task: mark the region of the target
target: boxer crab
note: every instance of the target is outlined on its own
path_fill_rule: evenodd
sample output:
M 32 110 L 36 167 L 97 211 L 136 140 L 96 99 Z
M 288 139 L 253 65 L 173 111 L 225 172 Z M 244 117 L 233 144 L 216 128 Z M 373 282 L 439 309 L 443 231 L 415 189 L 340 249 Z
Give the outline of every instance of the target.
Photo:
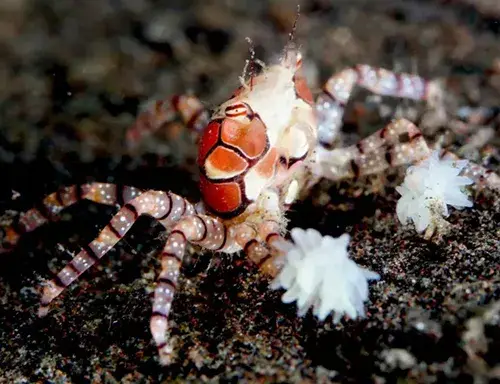
M 347 256 L 348 237 L 333 239 L 313 231 L 291 230 L 296 246 L 284 239 L 287 228 L 286 209 L 322 178 L 337 181 L 377 174 L 391 167 L 417 162 L 428 157 L 430 151 L 419 129 L 409 121 L 402 119 L 393 121 L 387 126 L 350 147 L 330 149 L 341 127 L 344 108 L 355 86 L 361 86 L 377 94 L 426 101 L 431 104 L 439 101 L 439 87 L 415 75 L 394 73 L 364 65 L 345 70 L 329 78 L 315 102 L 301 71 L 302 61 L 300 52 L 289 43 L 277 64 L 268 66 L 254 60 L 250 64 L 262 66 L 262 72 L 242 76 L 240 88 L 210 116 L 201 103 L 193 96 L 176 96 L 170 102 L 158 101 L 152 109 L 141 114 L 126 136 L 130 144 L 160 128 L 177 116 L 195 133 L 200 133 L 198 157 L 202 201 L 196 204 L 171 192 L 147 190 L 102 183 L 94 183 L 65 187 L 45 198 L 42 209 L 32 209 L 22 215 L 16 224 L 6 230 L 3 252 L 14 246 L 22 233 L 32 231 L 58 215 L 60 211 L 84 198 L 102 204 L 121 206 L 119 210 L 94 241 L 83 248 L 43 289 L 39 314 L 45 315 L 51 302 L 84 272 L 97 262 L 127 233 L 139 216 L 150 215 L 164 226 L 169 235 L 160 255 L 161 267 L 155 288 L 150 328 L 162 362 L 168 362 L 167 327 L 169 313 L 187 243 L 198 244 L 202 249 L 225 253 L 243 252 L 266 274 L 276 278 L 273 286 L 290 288 L 283 300 L 297 300 L 302 313 L 312 307 L 321 320 L 334 310 L 336 321 L 346 313 L 352 317 L 363 315 L 363 303 L 367 297 L 367 280 L 377 278 L 376 274 L 358 267 Z M 353 276 L 330 285 L 328 281 L 310 282 L 307 294 L 301 294 L 294 282 L 294 273 L 305 273 L 312 262 L 303 257 L 308 247 L 316 251 L 320 263 L 328 263 L 327 253 L 338 248 L 340 271 Z M 484 179 L 484 171 L 475 166 L 465 169 L 464 173 L 475 180 Z M 334 299 L 324 296 L 336 290 Z

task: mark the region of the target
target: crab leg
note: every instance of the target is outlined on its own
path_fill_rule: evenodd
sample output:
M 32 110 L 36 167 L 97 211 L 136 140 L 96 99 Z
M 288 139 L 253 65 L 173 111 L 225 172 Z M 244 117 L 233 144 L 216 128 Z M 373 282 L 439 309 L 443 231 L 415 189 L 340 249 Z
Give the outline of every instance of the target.
M 405 98 L 416 100 L 426 100 L 432 104 L 438 104 L 440 100 L 440 88 L 436 83 L 427 81 L 419 76 L 405 73 L 397 74 L 387 70 L 376 68 L 366 65 L 359 65 L 352 68 L 345 69 L 329 78 L 325 84 L 321 93 L 318 97 L 316 103 L 316 109 L 318 120 L 318 135 L 319 143 L 326 147 L 330 147 L 336 138 L 342 125 L 344 110 L 356 85 L 367 89 L 378 95 Z
M 82 274 L 106 254 L 129 230 L 138 218 L 142 215 L 147 214 L 163 223 L 170 221 L 174 218 L 178 219 L 184 215 L 193 215 L 194 207 L 187 201 L 169 192 L 157 191 L 147 191 L 132 199 L 123 206 L 100 233 L 96 239 L 82 249 L 43 289 L 39 315 L 44 316 L 48 311 L 49 304 Z M 182 199 L 184 203 L 180 206 L 178 202 Z
M 157 279 L 157 284 L 154 293 L 153 307 L 150 323 L 150 329 L 159 353 L 160 361 L 164 364 L 168 364 L 169 358 L 169 349 L 167 343 L 168 318 L 178 280 L 179 273 L 187 244 L 192 243 L 200 245 L 205 249 L 229 253 L 239 250 L 229 238 L 227 228 L 220 220 L 204 215 L 193 215 L 184 217 L 173 227 L 161 254 L 161 270 Z
M 252 225 L 245 223 L 240 224 L 234 227 L 234 236 L 235 240 L 241 247 L 249 259 L 255 263 L 264 274 L 272 277 L 276 276 L 280 269 L 283 255 L 277 243 L 285 240 L 281 234 L 282 228 L 277 220 L 267 219 L 262 222 L 256 230 Z
M 130 148 L 134 148 L 140 141 L 149 136 L 161 128 L 166 124 L 172 121 L 178 117 L 186 127 L 197 135 L 201 133 L 204 128 L 207 124 L 210 116 L 208 111 L 196 97 L 189 95 L 173 96 L 170 100 L 164 100 L 156 101 L 153 106 L 139 115 L 135 122 L 128 130 L 126 134 L 126 140 L 127 144 Z
M 134 187 L 117 185 L 106 183 L 87 183 L 89 184 L 67 186 L 62 188 L 46 197 L 42 202 L 40 208 L 33 208 L 22 214 L 16 223 L 5 229 L 5 236 L 0 247 L 0 253 L 8 252 L 14 247 L 23 233 L 31 232 L 50 221 L 55 220 L 60 212 L 64 209 L 82 200 L 89 200 L 98 203 L 108 205 L 117 205 L 121 206 L 141 194 L 141 190 Z
M 318 145 L 317 150 L 316 163 L 312 166 L 316 176 L 323 177 L 336 181 L 351 178 L 355 178 L 380 173 L 389 168 L 415 162 L 428 156 L 430 151 L 419 129 L 411 122 L 405 119 L 399 119 L 392 122 L 384 128 L 363 139 L 357 144 L 349 147 L 331 150 L 327 150 Z

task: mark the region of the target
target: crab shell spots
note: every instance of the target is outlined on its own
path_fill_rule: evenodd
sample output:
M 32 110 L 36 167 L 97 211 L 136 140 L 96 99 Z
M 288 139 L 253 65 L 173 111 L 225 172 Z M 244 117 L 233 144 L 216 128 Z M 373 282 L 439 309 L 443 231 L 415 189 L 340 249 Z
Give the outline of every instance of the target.
M 228 179 L 244 172 L 248 166 L 248 162 L 233 150 L 222 146 L 217 146 L 208 156 L 206 159 L 205 164 L 206 175 L 211 179 Z
M 222 122 L 221 131 L 221 138 L 223 142 L 237 148 L 243 152 L 248 158 L 253 159 L 259 157 L 265 151 L 267 144 L 266 128 L 263 122 L 258 118 L 253 118 L 249 123 L 237 121 L 233 119 L 226 119 Z
M 303 100 L 310 105 L 313 105 L 314 103 L 313 97 L 305 78 L 301 73 L 297 73 L 294 77 L 295 91 L 298 97 Z
M 242 203 L 242 198 L 240 185 L 236 182 L 218 183 L 212 183 L 202 175 L 200 175 L 200 189 L 204 199 L 204 202 L 212 209 L 220 213 L 226 213 L 238 210 Z

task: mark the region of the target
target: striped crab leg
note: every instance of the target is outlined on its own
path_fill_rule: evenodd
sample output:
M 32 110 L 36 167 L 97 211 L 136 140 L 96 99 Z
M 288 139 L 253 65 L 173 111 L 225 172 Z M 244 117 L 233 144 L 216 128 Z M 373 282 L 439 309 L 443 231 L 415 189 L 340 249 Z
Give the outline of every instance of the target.
M 103 257 L 129 230 L 138 218 L 142 215 L 149 215 L 158 220 L 164 225 L 168 225 L 178 220 L 185 215 L 192 215 L 196 209 L 187 201 L 181 197 L 169 192 L 157 191 L 146 191 L 132 199 L 120 209 L 106 226 L 92 242 L 86 246 L 50 281 L 43 288 L 39 315 L 44 316 L 48 311 L 48 305 L 83 273 Z
M 318 136 L 319 144 L 326 147 L 331 147 L 335 140 L 340 130 L 345 109 L 355 87 L 359 86 L 369 90 L 378 95 L 404 98 L 416 100 L 427 100 L 432 106 L 439 106 L 442 98 L 440 86 L 435 82 L 429 82 L 418 76 L 406 73 L 397 74 L 387 70 L 364 65 L 358 65 L 352 68 L 345 69 L 329 78 L 324 85 L 322 91 L 316 101 L 316 109 L 318 121 Z
M 20 215 L 19 219 L 9 227 L 5 229 L 5 234 L 0 249 L 0 253 L 4 253 L 10 251 L 17 243 L 22 234 L 33 231 L 43 225 L 58 218 L 58 214 L 64 209 L 82 200 L 89 200 L 98 203 L 108 205 L 117 205 L 121 206 L 143 193 L 140 189 L 134 187 L 105 183 L 87 183 L 89 184 L 67 186 L 60 189 L 44 198 L 42 202 L 38 208 L 33 208 Z
M 186 127 L 197 135 L 199 135 L 208 123 L 210 116 L 208 111 L 200 101 L 199 99 L 191 95 L 177 95 L 168 100 L 164 100 L 156 101 L 152 107 L 139 114 L 134 124 L 128 130 L 126 134 L 126 141 L 129 148 L 133 148 L 139 144 L 141 140 L 151 135 L 167 124 L 179 118 Z
M 216 218 L 201 214 L 197 215 L 185 216 L 174 225 L 161 254 L 161 270 L 158 276 L 154 294 L 152 313 L 150 323 L 150 329 L 158 350 L 160 361 L 163 365 L 168 365 L 170 358 L 170 351 L 167 341 L 168 318 L 177 284 L 179 275 L 187 244 L 191 243 L 201 245 L 204 249 L 229 253 L 237 252 L 240 248 L 236 246 L 223 222 Z
M 405 119 L 399 119 L 392 122 L 384 128 L 365 138 L 353 146 L 331 150 L 327 150 L 318 145 L 316 149 L 316 161 L 312 166 L 313 173 L 318 177 L 323 177 L 335 181 L 352 178 L 356 178 L 380 173 L 389 168 L 413 163 L 426 157 L 430 154 L 430 150 L 419 129 L 411 122 Z
M 280 242 L 285 241 L 282 235 L 283 229 L 277 220 L 271 219 L 265 219 L 256 227 L 247 223 L 243 223 L 233 227 L 235 241 L 239 244 L 248 258 L 255 263 L 261 272 L 268 276 L 275 277 L 281 268 L 284 256 L 278 244 Z

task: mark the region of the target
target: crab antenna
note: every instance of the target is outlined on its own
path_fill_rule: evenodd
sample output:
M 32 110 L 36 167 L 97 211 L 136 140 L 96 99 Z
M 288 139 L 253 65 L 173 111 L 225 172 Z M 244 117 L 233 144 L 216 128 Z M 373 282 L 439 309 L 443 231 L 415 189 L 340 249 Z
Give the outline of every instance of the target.
M 296 15 L 292 28 L 291 32 L 289 34 L 289 45 L 293 44 L 296 31 L 297 27 L 297 24 L 300 17 L 300 4 L 297 4 L 297 11 Z
M 255 56 L 255 47 L 253 41 L 250 37 L 246 37 L 245 39 L 249 45 L 249 51 L 251 56 L 250 57 L 252 61 L 254 60 Z
M 300 4 L 297 4 L 297 11 L 293 25 L 289 35 L 288 43 L 286 45 L 284 49 L 284 54 L 283 56 L 285 61 L 288 61 L 288 56 L 289 52 L 293 50 L 295 48 L 295 43 L 294 41 L 297 28 L 298 21 L 300 17 Z
M 248 41 L 249 47 L 250 56 L 249 63 L 249 67 L 250 83 L 250 87 L 252 90 L 253 83 L 253 79 L 255 75 L 255 47 L 253 42 L 251 38 L 247 37 L 246 38 L 247 43 Z

